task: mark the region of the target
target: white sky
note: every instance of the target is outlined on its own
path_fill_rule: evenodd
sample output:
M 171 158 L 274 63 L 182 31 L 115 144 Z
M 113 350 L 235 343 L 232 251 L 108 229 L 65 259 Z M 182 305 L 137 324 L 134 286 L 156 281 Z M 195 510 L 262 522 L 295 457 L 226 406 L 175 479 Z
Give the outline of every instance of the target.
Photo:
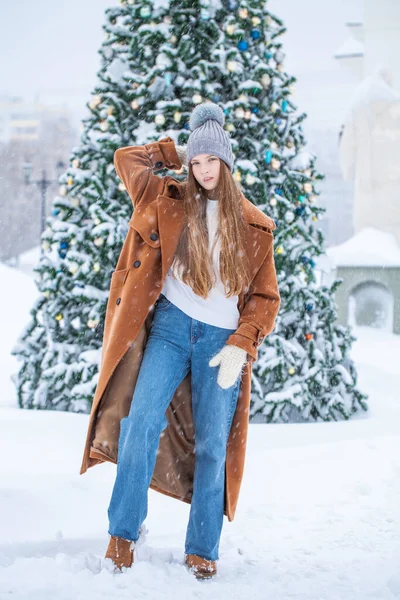
M 85 105 L 96 81 L 96 73 L 100 65 L 99 49 L 104 35 L 102 28 L 105 8 L 117 4 L 117 0 L 70 0 L 64 3 L 51 0 L 20 0 L 16 2 L 9 0 L 0 4 L 0 93 L 22 96 L 26 99 L 59 104 L 65 103 L 81 117 L 85 114 Z M 269 0 L 269 9 L 285 21 L 287 32 L 280 38 L 286 55 L 285 70 L 298 78 L 294 100 L 300 111 L 306 111 L 314 125 L 335 125 L 340 123 L 349 96 L 355 85 L 352 75 L 344 70 L 332 56 L 349 36 L 344 23 L 362 18 L 362 0 L 301 0 Z

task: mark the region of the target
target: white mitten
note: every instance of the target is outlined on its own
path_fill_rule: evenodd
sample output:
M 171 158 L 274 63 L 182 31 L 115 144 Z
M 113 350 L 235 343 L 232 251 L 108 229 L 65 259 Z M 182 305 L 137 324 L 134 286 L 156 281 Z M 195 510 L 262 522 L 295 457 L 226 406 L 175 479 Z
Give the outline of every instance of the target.
M 247 352 L 243 349 L 230 344 L 224 346 L 221 351 L 216 354 L 209 362 L 209 366 L 213 367 L 220 364 L 220 368 L 218 374 L 218 383 L 222 388 L 226 389 L 233 386 L 241 372 L 243 366 L 246 361 L 247 356 Z
M 186 155 L 187 146 L 181 145 L 175 145 L 175 148 L 183 167 L 187 168 L 188 167 L 187 162 L 187 153 Z

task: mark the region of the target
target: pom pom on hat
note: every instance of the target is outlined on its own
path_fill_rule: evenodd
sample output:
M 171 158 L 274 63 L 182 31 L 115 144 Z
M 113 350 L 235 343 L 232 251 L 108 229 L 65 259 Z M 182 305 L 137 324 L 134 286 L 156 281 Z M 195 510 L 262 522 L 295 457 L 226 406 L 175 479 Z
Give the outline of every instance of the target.
M 225 121 L 225 115 L 221 107 L 214 103 L 210 102 L 206 102 L 196 106 L 193 110 L 189 120 L 189 127 L 191 130 L 187 145 L 187 157 L 188 163 L 196 154 L 211 153 L 223 160 L 232 172 L 234 161 L 231 142 L 229 135 L 223 128 Z
M 208 103 L 198 104 L 192 112 L 189 122 L 189 126 L 192 131 L 197 128 L 203 125 L 207 121 L 211 119 L 217 121 L 220 126 L 223 127 L 225 120 L 225 116 L 221 108 L 215 103 L 207 102 Z

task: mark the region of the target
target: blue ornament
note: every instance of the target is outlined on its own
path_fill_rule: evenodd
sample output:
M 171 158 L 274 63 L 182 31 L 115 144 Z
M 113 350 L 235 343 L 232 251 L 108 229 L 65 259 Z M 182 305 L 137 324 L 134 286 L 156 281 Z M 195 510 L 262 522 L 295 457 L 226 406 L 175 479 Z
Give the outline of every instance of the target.
M 283 100 L 282 103 L 282 111 L 285 112 L 286 112 L 288 104 L 287 100 Z
M 309 313 L 310 312 L 313 310 L 314 307 L 314 304 L 311 302 L 310 302 L 306 304 L 306 309 Z
M 305 210 L 303 206 L 299 206 L 301 207 L 296 207 L 295 211 L 297 215 L 302 215 L 304 211 Z
M 273 220 L 274 222 L 276 227 L 278 228 L 278 225 L 279 221 L 274 219 Z
M 309 261 L 308 257 L 307 257 L 304 255 L 300 257 L 301 261 L 303 264 L 307 264 Z
M 60 209 L 56 208 L 52 210 L 52 214 L 53 216 L 57 216 L 60 212 Z
M 184 124 L 184 128 L 187 130 L 189 130 L 190 126 L 189 127 L 189 122 L 187 122 Z
M 244 51 L 248 49 L 248 42 L 245 40 L 240 40 L 237 46 L 239 50 Z
M 225 115 L 229 115 L 229 110 L 228 109 L 224 109 L 223 111 Z
M 164 80 L 167 86 L 171 86 L 172 76 L 170 72 L 166 72 L 164 75 Z
M 59 257 L 63 259 L 66 257 L 67 253 L 65 250 L 61 250 L 61 248 L 58 252 Z
M 269 59 L 274 55 L 271 52 L 267 51 L 265 52 L 265 56 L 268 60 Z
M 300 202 L 304 202 L 305 201 L 307 197 L 305 195 L 301 195 L 298 197 L 298 201 Z
M 60 242 L 60 248 L 64 249 L 68 248 L 69 244 L 69 243 L 65 241 L 61 241 L 63 242 Z
M 309 262 L 311 266 L 311 267 L 315 267 L 315 261 L 312 259 L 311 258 Z
M 275 190 L 275 194 L 281 195 L 281 196 L 283 195 L 282 190 L 281 188 L 276 188 Z
M 265 153 L 265 161 L 268 165 L 271 161 L 272 157 L 272 152 L 271 150 L 267 150 Z
M 282 123 L 282 119 L 278 117 L 275 119 L 276 124 L 279 125 Z
M 260 31 L 256 30 L 252 30 L 251 32 L 251 36 L 253 40 L 259 39 L 260 35 Z
M 214 94 L 211 99 L 212 99 L 212 101 L 216 103 L 220 101 L 220 96 L 218 94 Z
M 228 5 L 229 10 L 231 10 L 232 11 L 237 9 L 238 4 L 237 0 L 229 0 Z
M 252 110 L 253 113 L 257 114 L 259 112 L 259 108 L 257 107 L 253 107 Z

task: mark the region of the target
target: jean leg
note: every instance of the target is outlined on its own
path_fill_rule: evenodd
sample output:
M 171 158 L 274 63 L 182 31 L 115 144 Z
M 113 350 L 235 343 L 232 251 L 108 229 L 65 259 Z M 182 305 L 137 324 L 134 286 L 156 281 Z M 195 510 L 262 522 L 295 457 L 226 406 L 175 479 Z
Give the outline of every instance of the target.
M 212 356 L 222 348 L 230 331 L 209 327 L 205 329 L 204 343 L 194 347 L 192 361 L 192 407 L 195 432 L 195 467 L 192 499 L 185 543 L 185 553 L 191 553 L 216 561 L 219 557 L 219 544 L 223 521 L 225 486 L 226 445 L 240 389 L 240 376 L 234 385 L 227 389 L 222 388 L 217 384 L 218 369 L 209 366 L 208 362 Z M 214 330 L 219 329 L 219 334 Z
M 136 542 L 139 536 L 139 527 L 147 516 L 148 504 L 148 491 L 155 465 L 161 432 L 166 426 L 165 413 L 176 389 L 190 369 L 190 356 L 182 346 L 168 340 L 164 333 L 167 329 L 167 316 L 158 315 L 157 330 L 154 336 L 152 327 L 145 349 L 133 397 L 129 415 L 121 420 L 121 427 L 118 450 L 117 474 L 108 511 L 109 523 L 109 533 Z M 174 328 L 177 325 L 174 319 Z

